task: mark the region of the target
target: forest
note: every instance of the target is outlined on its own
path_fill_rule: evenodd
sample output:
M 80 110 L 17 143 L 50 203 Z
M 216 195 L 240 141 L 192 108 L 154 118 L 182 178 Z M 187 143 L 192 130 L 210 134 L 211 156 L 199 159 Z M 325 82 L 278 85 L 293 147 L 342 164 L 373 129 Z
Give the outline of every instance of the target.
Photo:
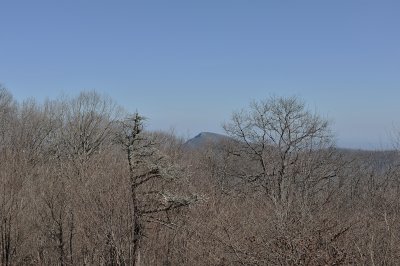
M 0 87 L 0 264 L 5 265 L 222 265 L 400 265 L 400 190 L 399 153 L 393 138 L 393 150 L 381 151 L 354 150 L 337 147 L 330 120 L 308 109 L 307 104 L 297 97 L 271 96 L 252 102 L 239 111 L 233 111 L 231 119 L 222 126 L 226 137 L 192 146 L 187 145 L 187 140 L 171 132 L 151 131 L 146 128 L 146 114 L 127 112 L 109 97 L 93 91 L 86 91 L 72 97 L 67 96 L 41 102 L 31 99 L 18 102 L 9 90 Z

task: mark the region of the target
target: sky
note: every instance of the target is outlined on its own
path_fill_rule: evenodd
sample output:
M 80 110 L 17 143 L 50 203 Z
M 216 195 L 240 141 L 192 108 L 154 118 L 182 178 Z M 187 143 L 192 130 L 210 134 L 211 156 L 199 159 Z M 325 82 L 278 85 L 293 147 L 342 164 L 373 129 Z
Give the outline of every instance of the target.
M 137 110 L 148 117 L 148 129 L 173 130 L 180 135 L 190 137 L 204 131 L 223 133 L 222 123 L 228 121 L 233 111 L 248 107 L 249 101 L 266 98 L 270 95 L 287 96 L 295 95 L 303 99 L 312 110 L 331 120 L 338 146 L 342 147 L 375 149 L 390 146 L 389 133 L 400 124 L 400 0 L 378 0 L 293 1 L 283 0 L 214 0 L 112 1 L 94 0 L 42 1 L 0 0 L 0 82 L 20 101 L 33 97 L 40 101 L 48 98 L 53 99 L 65 94 L 73 96 L 84 90 L 95 90 L 108 95 L 130 112 Z

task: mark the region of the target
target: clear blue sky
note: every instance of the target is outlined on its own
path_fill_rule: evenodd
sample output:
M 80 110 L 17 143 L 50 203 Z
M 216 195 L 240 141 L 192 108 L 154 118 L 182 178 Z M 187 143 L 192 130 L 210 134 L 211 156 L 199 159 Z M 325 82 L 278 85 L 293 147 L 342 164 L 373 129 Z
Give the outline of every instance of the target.
M 269 95 L 297 95 L 303 98 L 311 107 L 334 121 L 333 127 L 340 146 L 374 148 L 386 144 L 387 132 L 400 123 L 400 1 L 376 0 L 287 1 L 281 0 L 270 1 L 264 0 L 241 1 L 229 0 L 97 1 L 40 1 L 0 0 L 0 81 L 20 100 L 30 97 L 39 99 L 58 97 L 62 92 L 73 95 L 82 90 L 94 89 L 106 93 L 130 111 L 138 110 L 150 118 L 148 124 L 151 129 L 167 129 L 174 127 L 179 134 L 194 135 L 201 131 L 222 132 L 221 123 L 228 120 L 232 111 L 246 106 L 251 99 L 263 98 Z

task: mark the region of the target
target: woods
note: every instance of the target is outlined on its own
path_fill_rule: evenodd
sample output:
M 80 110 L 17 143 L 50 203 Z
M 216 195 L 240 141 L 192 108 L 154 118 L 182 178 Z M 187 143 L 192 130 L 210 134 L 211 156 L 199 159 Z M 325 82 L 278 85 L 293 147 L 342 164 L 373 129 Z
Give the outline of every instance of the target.
M 171 133 L 147 131 L 145 125 L 146 118 L 139 113 L 128 114 L 114 101 L 93 91 L 84 93 L 72 98 L 66 97 L 41 103 L 31 99 L 18 103 L 8 90 L 0 88 L 0 265 L 350 265 L 400 265 L 400 184 L 398 151 L 364 151 L 340 149 L 336 147 L 329 120 L 308 109 L 306 103 L 295 97 L 271 97 L 251 103 L 249 107 L 233 114 L 231 120 L 223 125 L 228 138 L 197 147 L 187 147 L 183 139 Z

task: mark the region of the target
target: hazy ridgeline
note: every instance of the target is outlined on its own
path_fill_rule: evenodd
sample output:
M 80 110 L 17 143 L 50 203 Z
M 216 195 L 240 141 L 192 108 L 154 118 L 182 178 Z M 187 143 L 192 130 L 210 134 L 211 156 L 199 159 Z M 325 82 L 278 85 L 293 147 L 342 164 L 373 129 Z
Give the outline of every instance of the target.
M 32 99 L 18 104 L 7 90 L 0 90 L 0 265 L 349 265 L 400 265 L 400 197 L 399 159 L 397 151 L 355 151 L 336 148 L 328 121 L 308 110 L 303 102 L 296 98 L 271 97 L 251 104 L 248 108 L 233 114 L 231 121 L 224 126 L 227 136 L 216 141 L 202 142 L 200 146 L 186 145 L 184 140 L 170 133 L 146 131 L 141 114 L 127 114 L 113 101 L 94 92 L 85 92 L 74 98 L 64 98 L 39 104 Z

